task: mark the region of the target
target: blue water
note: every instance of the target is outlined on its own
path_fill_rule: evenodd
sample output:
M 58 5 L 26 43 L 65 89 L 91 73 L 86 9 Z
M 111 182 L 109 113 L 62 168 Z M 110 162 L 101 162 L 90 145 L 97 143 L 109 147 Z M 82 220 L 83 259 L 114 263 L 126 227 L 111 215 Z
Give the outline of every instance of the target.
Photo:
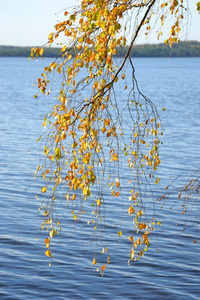
M 56 239 L 53 245 L 53 265 L 49 268 L 49 260 L 45 255 L 44 239 L 46 235 L 38 233 L 43 217 L 37 213 L 40 203 L 35 197 L 41 187 L 39 182 L 33 184 L 33 175 L 39 160 L 39 144 L 35 142 L 43 130 L 43 117 L 53 104 L 45 96 L 33 100 L 33 96 L 37 91 L 33 84 L 41 73 L 45 62 L 30 62 L 25 58 L 0 58 L 0 212 L 0 299 L 164 299 L 200 299 L 200 251 L 199 242 L 193 243 L 200 228 L 199 223 L 194 226 L 192 214 L 189 216 L 186 224 L 187 230 L 180 231 L 186 221 L 182 218 L 177 229 L 176 224 L 181 212 L 180 206 L 176 205 L 173 210 L 169 210 L 175 199 L 175 195 L 171 197 L 162 210 L 157 206 L 157 213 L 163 225 L 151 239 L 151 248 L 139 262 L 127 266 L 128 255 L 127 241 L 123 238 L 120 244 L 118 239 L 108 232 L 115 230 L 115 219 L 121 214 L 121 205 L 116 206 L 108 225 L 107 232 L 111 262 L 103 277 L 94 268 L 90 269 L 95 247 L 89 245 L 91 233 L 83 223 L 72 231 L 73 224 L 68 214 L 63 211 L 63 231 Z M 200 58 L 136 58 L 134 62 L 137 77 L 141 90 L 155 102 L 163 120 L 164 133 L 159 174 L 161 181 L 161 189 L 165 187 L 179 174 L 199 167 L 200 116 L 200 90 L 199 86 L 200 70 Z M 185 173 L 175 185 L 183 184 L 187 177 Z M 200 214 L 198 201 L 194 206 L 195 215 Z M 129 235 L 129 223 L 125 235 Z M 166 111 L 162 112 L 162 106 L 166 107 Z M 117 93 L 121 93 L 120 87 Z

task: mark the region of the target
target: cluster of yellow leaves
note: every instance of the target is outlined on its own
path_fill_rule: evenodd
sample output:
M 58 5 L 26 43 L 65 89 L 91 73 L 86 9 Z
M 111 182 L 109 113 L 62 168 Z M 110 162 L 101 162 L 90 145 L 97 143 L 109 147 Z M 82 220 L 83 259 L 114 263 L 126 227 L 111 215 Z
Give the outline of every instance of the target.
M 111 172 L 108 182 L 113 197 L 120 198 L 122 185 L 119 171 L 117 176 L 112 170 L 119 168 L 122 155 L 126 156 L 128 168 L 133 177 L 128 181 L 133 183 L 130 189 L 130 205 L 128 209 L 128 214 L 133 220 L 136 234 L 142 232 L 142 236 L 135 241 L 132 235 L 129 239 L 133 243 L 131 251 L 131 261 L 136 255 L 136 248 L 143 245 L 143 249 L 139 251 L 138 258 L 149 248 L 149 232 L 152 228 L 150 222 L 145 222 L 141 202 L 140 181 L 146 178 L 153 179 L 153 183 L 158 184 L 160 179 L 155 179 L 153 174 L 161 162 L 159 156 L 160 137 L 162 133 L 156 110 L 150 104 L 149 108 L 145 96 L 140 99 L 131 98 L 128 105 L 130 120 L 134 120 L 130 126 L 128 145 L 124 136 L 125 130 L 122 125 L 123 120 L 120 116 L 119 109 L 113 90 L 120 77 L 125 82 L 124 91 L 128 88 L 124 71 L 122 67 L 116 68 L 114 58 L 119 46 L 126 46 L 127 41 L 125 33 L 127 26 L 122 26 L 127 14 L 134 10 L 147 9 L 150 2 L 142 1 L 132 1 L 82 0 L 79 8 L 72 13 L 64 12 L 65 20 L 55 25 L 55 32 L 50 33 L 48 37 L 48 44 L 52 45 L 59 36 L 63 35 L 66 41 L 66 45 L 62 45 L 59 57 L 44 68 L 44 72 L 38 80 L 38 87 L 42 94 L 50 95 L 51 89 L 47 90 L 50 82 L 55 80 L 55 77 L 61 78 L 61 88 L 55 104 L 50 114 L 44 119 L 43 127 L 49 126 L 49 132 L 44 150 L 45 163 L 37 168 L 42 174 L 45 185 L 41 190 L 42 195 L 49 192 L 51 201 L 43 207 L 45 220 L 42 226 L 42 230 L 46 225 L 49 230 L 49 237 L 45 241 L 47 249 L 45 254 L 51 258 L 50 241 L 58 232 L 51 218 L 52 208 L 56 199 L 56 193 L 60 186 L 64 187 L 67 206 L 72 205 L 71 211 L 73 219 L 77 222 L 81 214 L 85 213 L 82 208 L 83 202 L 92 196 L 92 185 L 105 186 L 104 175 L 107 171 Z M 164 25 L 164 21 L 169 13 L 175 17 L 167 43 L 177 42 L 177 38 L 180 30 L 180 22 L 183 18 L 181 11 L 184 6 L 183 0 L 170 0 L 161 3 L 161 24 Z M 94 230 L 98 230 L 98 222 L 101 222 L 101 213 L 104 202 L 100 191 L 92 203 L 95 208 L 92 212 L 92 219 L 90 224 L 94 224 Z M 31 58 L 43 55 L 43 48 L 33 48 L 31 52 Z M 151 30 L 149 13 L 144 23 L 147 31 Z M 75 212 L 76 204 L 81 202 L 81 210 Z M 118 235 L 122 237 L 122 230 L 118 230 Z M 105 269 L 106 264 L 101 267 L 102 274 Z M 137 172 L 139 180 L 134 181 Z M 112 167 L 108 169 L 108 160 Z M 94 257 L 93 264 L 98 263 Z M 85 75 L 81 77 L 82 71 Z
M 171 29 L 169 36 L 170 37 L 165 40 L 165 44 L 169 44 L 171 48 L 173 43 L 178 43 L 180 42 L 178 37 L 182 26 L 182 22 L 181 22 L 184 18 L 184 12 L 187 11 L 187 1 L 183 0 L 170 0 L 163 2 L 161 5 L 162 14 L 160 18 L 162 27 L 163 28 L 165 22 L 168 17 L 172 22 Z M 159 40 L 159 36 L 163 34 L 161 30 L 158 34 L 158 38 Z

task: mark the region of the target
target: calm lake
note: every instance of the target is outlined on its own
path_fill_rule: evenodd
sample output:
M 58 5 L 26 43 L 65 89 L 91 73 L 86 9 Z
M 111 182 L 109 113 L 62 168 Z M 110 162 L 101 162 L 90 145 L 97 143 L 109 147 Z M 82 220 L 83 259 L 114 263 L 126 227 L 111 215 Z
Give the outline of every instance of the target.
M 61 234 L 55 239 L 53 264 L 49 268 L 49 258 L 44 255 L 45 249 L 44 241 L 45 233 L 38 234 L 42 218 L 37 212 L 40 205 L 39 201 L 35 198 L 41 187 L 41 182 L 33 183 L 33 175 L 39 160 L 39 145 L 36 140 L 44 130 L 42 125 L 44 114 L 48 112 L 52 106 L 49 99 L 43 96 L 37 99 L 32 98 L 38 91 L 33 85 L 47 63 L 43 61 L 30 62 L 25 58 L 0 58 L 0 216 L 0 299 L 138 299 L 200 299 L 200 251 L 199 242 L 193 243 L 200 229 L 200 224 L 194 224 L 192 213 L 187 219 L 187 230 L 181 231 L 186 220 L 182 217 L 178 227 L 176 225 L 182 211 L 180 205 L 170 209 L 176 197 L 172 195 L 162 210 L 158 209 L 157 213 L 162 221 L 162 226 L 152 239 L 150 249 L 140 261 L 127 265 L 128 257 L 127 246 L 123 239 L 120 244 L 115 227 L 115 219 L 121 212 L 121 206 L 115 208 L 107 232 L 114 230 L 116 235 L 111 235 L 109 242 L 111 262 L 103 277 L 91 267 L 94 248 L 89 246 L 90 236 L 90 231 L 79 226 L 72 231 L 73 223 L 65 210 L 62 215 L 65 220 Z M 164 188 L 180 173 L 199 168 L 200 134 L 200 58 L 138 58 L 133 60 L 140 89 L 146 95 L 156 104 L 161 116 L 165 130 L 161 152 L 161 164 L 159 170 L 159 176 L 161 180 L 160 189 Z M 184 183 L 188 173 L 175 182 L 175 187 Z M 200 215 L 200 206 L 198 202 L 194 206 L 195 215 Z M 120 84 L 117 93 L 121 94 Z M 167 108 L 165 112 L 161 111 L 163 107 Z

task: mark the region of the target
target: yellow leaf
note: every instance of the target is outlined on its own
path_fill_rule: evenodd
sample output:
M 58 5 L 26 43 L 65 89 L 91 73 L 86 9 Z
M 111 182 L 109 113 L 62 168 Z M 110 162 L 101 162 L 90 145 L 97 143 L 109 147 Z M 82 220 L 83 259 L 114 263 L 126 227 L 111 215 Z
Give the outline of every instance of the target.
M 48 38 L 50 41 L 53 37 L 53 33 L 51 33 L 48 37 Z
M 66 133 L 64 131 L 61 136 L 62 139 L 64 140 L 66 137 Z
M 139 210 L 137 214 L 137 215 L 141 217 L 143 215 L 143 211 L 141 210 Z
M 74 159 L 74 161 L 77 165 L 78 164 L 78 160 L 76 156 Z
M 141 242 L 140 241 L 140 238 L 136 241 L 136 242 L 138 246 Z
M 101 129 L 101 130 L 103 134 L 106 130 L 106 127 L 105 126 Z
M 43 216 L 45 216 L 49 213 L 48 212 L 46 209 L 43 214 Z
M 94 266 L 97 262 L 95 258 L 93 260 L 93 264 Z
M 93 89 L 98 89 L 99 87 L 99 82 L 97 81 L 95 81 L 93 87 Z
M 61 50 L 63 51 L 61 52 L 65 52 L 67 46 L 63 46 Z
M 45 188 L 44 186 L 41 190 L 42 193 L 45 193 L 47 190 L 46 186 Z
M 61 67 L 58 67 L 57 70 L 58 73 L 60 74 L 62 72 Z
M 101 206 L 101 200 L 99 198 L 97 201 L 97 206 Z
M 141 254 L 139 255 L 143 257 L 143 250 L 141 250 L 139 254 Z
M 54 70 L 57 66 L 56 62 L 55 62 L 53 63 L 52 64 L 52 68 L 54 68 Z
M 61 152 L 60 148 L 57 147 L 55 150 L 55 156 L 58 161 L 61 157 Z
M 54 229 L 52 229 L 49 234 L 51 239 L 52 238 L 55 236 L 56 232 Z
M 39 53 L 42 57 L 44 50 L 43 48 L 42 48 L 39 50 Z
M 73 200 L 77 199 L 76 198 L 76 194 L 72 194 L 74 195 L 70 198 Z
M 121 238 L 122 235 L 122 233 L 121 229 L 118 233 L 118 234 Z
M 149 243 L 148 236 L 146 232 L 143 236 L 143 240 L 146 245 L 150 244 Z
M 49 249 L 45 252 L 46 256 L 50 257 L 51 255 L 51 251 Z

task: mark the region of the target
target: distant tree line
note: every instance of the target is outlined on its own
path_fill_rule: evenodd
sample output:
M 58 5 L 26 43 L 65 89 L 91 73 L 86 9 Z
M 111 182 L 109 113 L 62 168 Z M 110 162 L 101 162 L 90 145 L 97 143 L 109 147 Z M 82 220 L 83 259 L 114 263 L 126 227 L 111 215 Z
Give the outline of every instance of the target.
M 200 57 L 200 42 L 192 41 L 188 42 L 182 42 L 178 44 L 173 44 L 172 48 L 171 49 L 169 45 L 161 44 L 153 44 L 135 45 L 131 53 L 132 58 L 133 57 Z M 126 53 L 128 46 L 121 48 L 120 50 L 119 48 L 117 55 L 120 56 L 124 56 L 124 53 Z
M 187 42 L 182 42 L 178 44 L 174 44 L 172 48 L 169 47 L 169 45 L 161 44 L 151 44 L 135 45 L 131 53 L 131 57 L 200 57 L 200 42 L 192 41 Z M 0 57 L 28 57 L 31 51 L 31 47 L 4 46 L 0 46 Z M 57 57 L 60 53 L 60 49 L 53 47 L 44 48 L 44 52 L 43 57 Z M 118 48 L 117 57 L 124 56 L 127 50 L 128 46 Z

